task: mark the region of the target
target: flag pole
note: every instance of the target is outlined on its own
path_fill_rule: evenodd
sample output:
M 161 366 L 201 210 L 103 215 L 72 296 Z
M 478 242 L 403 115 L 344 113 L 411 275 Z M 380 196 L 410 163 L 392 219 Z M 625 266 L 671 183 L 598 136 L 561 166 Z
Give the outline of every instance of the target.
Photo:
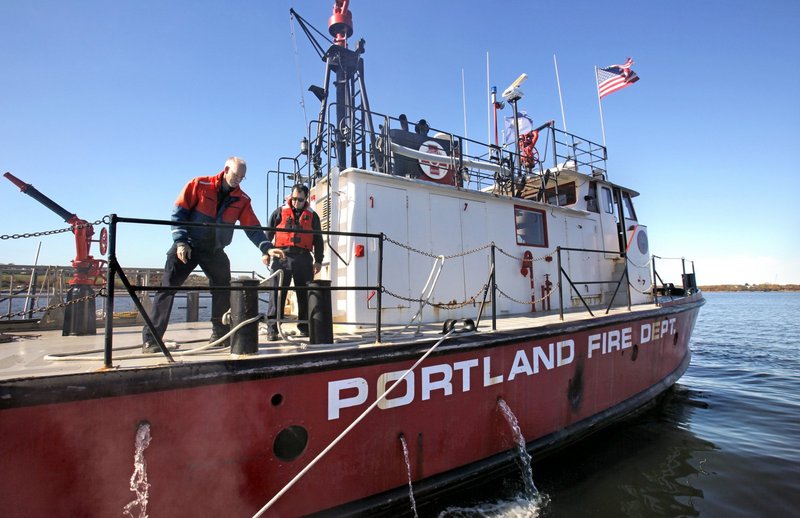
M 601 126 L 603 141 L 603 145 L 605 149 L 606 146 L 606 139 L 604 125 L 604 120 L 602 108 L 602 104 L 600 95 L 599 90 L 599 86 L 598 69 L 595 65 L 595 74 L 596 82 L 595 80 L 596 85 L 600 115 L 601 122 Z
M 553 55 L 558 90 L 561 108 L 562 120 L 565 132 L 568 132 L 565 116 L 562 94 L 560 83 L 559 73 L 557 64 L 556 55 Z

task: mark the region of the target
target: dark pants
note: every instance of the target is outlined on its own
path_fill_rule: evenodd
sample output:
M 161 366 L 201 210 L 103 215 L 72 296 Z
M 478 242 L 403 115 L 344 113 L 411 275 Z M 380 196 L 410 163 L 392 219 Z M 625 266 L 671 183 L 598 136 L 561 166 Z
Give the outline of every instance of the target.
M 307 251 L 285 251 L 286 261 L 273 260 L 269 269 L 273 272 L 279 269 L 284 271 L 281 287 L 287 288 L 293 279 L 295 286 L 306 286 L 313 278 L 313 259 L 311 253 Z M 306 290 L 295 290 L 298 303 L 298 319 L 305 322 L 298 322 L 298 330 L 302 333 L 308 333 L 308 298 Z M 288 289 L 280 289 L 280 296 L 277 300 L 277 307 L 281 317 L 284 318 L 284 307 Z M 276 315 L 274 311 L 269 317 L 274 319 Z
M 168 251 L 161 286 L 177 287 L 182 285 L 198 265 L 208 278 L 210 286 L 230 286 L 231 275 L 229 258 L 222 249 L 211 250 L 193 247 L 190 260 L 186 264 L 179 260 L 176 252 L 177 248 L 174 244 Z M 151 312 L 151 318 L 159 337 L 163 337 L 168 325 L 173 303 L 175 291 L 164 292 L 160 291 L 155 295 Z M 212 291 L 212 313 L 211 322 L 215 325 L 220 325 L 222 317 L 230 307 L 230 291 Z M 150 341 L 150 330 L 145 326 L 143 333 L 144 341 Z

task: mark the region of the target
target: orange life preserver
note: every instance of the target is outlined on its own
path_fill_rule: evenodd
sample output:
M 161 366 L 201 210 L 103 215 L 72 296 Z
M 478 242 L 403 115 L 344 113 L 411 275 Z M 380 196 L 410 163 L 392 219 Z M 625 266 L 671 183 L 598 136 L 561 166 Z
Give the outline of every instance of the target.
M 281 220 L 277 228 L 282 229 L 293 229 L 312 230 L 313 214 L 310 210 L 304 208 L 298 219 L 295 218 L 294 211 L 288 204 L 282 207 L 281 214 Z M 313 250 L 313 234 L 309 233 L 281 232 L 276 232 L 274 245 L 279 248 L 297 247 L 309 250 Z
M 521 161 L 523 166 L 529 169 L 533 168 L 539 160 L 538 153 L 535 147 L 535 145 L 538 139 L 538 131 L 533 130 L 520 136 Z

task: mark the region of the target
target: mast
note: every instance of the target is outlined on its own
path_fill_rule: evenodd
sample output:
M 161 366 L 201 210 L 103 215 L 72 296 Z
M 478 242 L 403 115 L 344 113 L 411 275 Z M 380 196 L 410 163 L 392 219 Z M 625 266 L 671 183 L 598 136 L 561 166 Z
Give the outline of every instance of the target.
M 370 153 L 375 151 L 377 137 L 374 132 L 364 80 L 364 65 L 361 56 L 365 51 L 365 40 L 360 38 L 354 50 L 349 49 L 347 40 L 353 33 L 352 13 L 348 10 L 350 0 L 336 0 L 328 25 L 333 41 L 326 38 L 324 34 L 317 30 L 290 8 L 290 13 L 297 21 L 321 58 L 326 63 L 324 86 L 313 85 L 308 88 L 319 100 L 321 104 L 317 125 L 317 134 L 313 141 L 310 158 L 315 177 L 322 176 L 322 164 L 321 155 L 325 146 L 325 138 L 328 133 L 328 114 L 331 76 L 333 72 L 333 85 L 335 89 L 335 120 L 331 121 L 333 128 L 333 146 L 335 150 L 337 166 L 341 169 L 358 166 L 357 159 L 361 158 L 362 166 L 366 166 L 366 154 L 364 149 L 356 150 L 356 144 L 367 131 L 369 135 Z M 311 32 L 312 29 L 330 43 L 330 47 L 324 53 L 322 46 Z M 347 154 L 348 145 L 351 151 L 349 162 Z

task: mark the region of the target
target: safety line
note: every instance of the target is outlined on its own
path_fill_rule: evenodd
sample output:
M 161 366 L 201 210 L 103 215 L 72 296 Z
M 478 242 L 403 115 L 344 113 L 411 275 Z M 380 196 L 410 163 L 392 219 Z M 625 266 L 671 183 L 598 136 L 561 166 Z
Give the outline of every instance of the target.
M 290 481 L 266 504 L 252 518 L 258 518 L 264 514 L 282 496 L 290 489 L 320 460 L 337 444 L 382 401 L 423 361 L 443 342 L 455 331 L 452 329 L 440 339 L 413 365 L 398 379 L 341 433 Z

